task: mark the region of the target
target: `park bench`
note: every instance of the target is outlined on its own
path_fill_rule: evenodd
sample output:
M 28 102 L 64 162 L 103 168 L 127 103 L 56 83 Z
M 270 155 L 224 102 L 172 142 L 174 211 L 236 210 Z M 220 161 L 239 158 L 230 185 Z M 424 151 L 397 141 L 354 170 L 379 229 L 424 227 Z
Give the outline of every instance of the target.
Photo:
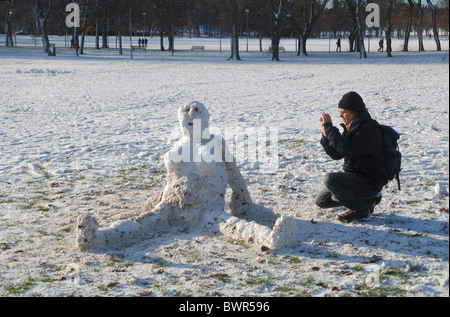
M 191 49 L 191 51 L 199 50 L 203 51 L 205 50 L 205 46 L 192 46 Z
M 286 52 L 285 48 L 283 46 L 279 46 L 279 51 L 281 51 Z M 269 52 L 272 52 L 273 50 L 273 48 L 271 47 L 269 47 Z
M 41 38 L 38 36 L 33 35 L 31 36 L 32 42 L 34 45 L 38 45 L 41 44 Z
M 56 48 L 55 44 L 50 44 L 50 45 L 48 49 L 48 56 L 56 56 Z

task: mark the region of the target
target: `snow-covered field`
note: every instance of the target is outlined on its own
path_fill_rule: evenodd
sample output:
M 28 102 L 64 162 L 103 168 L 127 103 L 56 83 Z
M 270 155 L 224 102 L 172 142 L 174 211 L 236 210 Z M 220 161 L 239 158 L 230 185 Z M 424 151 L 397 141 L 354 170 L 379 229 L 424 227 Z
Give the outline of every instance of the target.
M 393 59 L 374 51 L 375 40 L 367 59 L 360 59 L 358 54 L 346 53 L 329 53 L 329 40 L 311 40 L 310 57 L 297 57 L 292 50 L 281 54 L 282 62 L 272 62 L 269 53 L 259 53 L 253 41 L 249 53 L 245 52 L 245 40 L 241 41 L 241 62 L 228 61 L 229 49 L 219 52 L 218 40 L 204 40 L 206 52 L 190 52 L 191 40 L 178 40 L 184 50 L 175 52 L 136 51 L 132 60 L 127 50 L 122 57 L 115 51 L 87 49 L 86 55 L 76 58 L 73 52 L 64 48 L 64 38 L 52 38 L 57 43 L 57 57 L 48 57 L 24 38 L 19 38 L 19 49 L 0 48 L 0 296 L 318 296 L 416 296 L 439 297 L 449 296 L 449 64 L 448 41 L 442 41 L 444 52 L 434 52 L 433 42 L 427 42 L 427 51 L 403 53 L 396 49 Z M 177 107 L 194 100 L 204 103 L 212 115 L 210 125 L 218 130 L 254 127 L 278 128 L 278 169 L 266 174 L 251 162 L 241 161 L 239 166 L 254 200 L 279 214 L 293 217 L 299 229 L 297 247 L 276 251 L 259 249 L 247 243 L 200 231 L 190 230 L 156 235 L 150 233 L 147 239 L 131 242 L 128 246 L 103 252 L 79 252 L 74 247 L 76 217 L 90 211 L 104 224 L 133 212 L 149 198 L 160 192 L 164 179 L 163 155 L 177 138 Z M 381 123 L 391 125 L 402 134 L 400 145 L 403 154 L 402 191 L 398 191 L 394 182 L 383 191 L 384 197 L 371 221 L 351 224 L 340 223 L 335 217 L 345 209 L 321 210 L 314 205 L 314 197 L 321 188 L 323 172 L 340 170 L 342 162 L 331 162 L 320 146 L 320 114 L 324 111 L 332 114 L 335 124 L 339 123 L 337 104 L 341 96 L 353 89 L 363 96 L 373 117 Z M 284 47 L 296 47 L 284 39 Z

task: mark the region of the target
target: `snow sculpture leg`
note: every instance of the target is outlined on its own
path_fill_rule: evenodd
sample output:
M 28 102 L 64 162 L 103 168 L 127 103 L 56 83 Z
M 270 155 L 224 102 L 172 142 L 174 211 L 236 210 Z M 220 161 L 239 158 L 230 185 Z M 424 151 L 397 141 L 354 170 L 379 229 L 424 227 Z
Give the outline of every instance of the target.
M 287 247 L 294 247 L 298 242 L 294 234 L 296 230 L 296 227 L 292 218 L 282 215 L 276 222 L 272 229 L 267 226 L 261 225 L 253 221 L 251 222 L 236 217 L 232 217 L 220 225 L 221 232 L 225 235 L 236 239 L 255 244 L 259 246 L 265 246 L 271 249 L 281 249 Z
M 161 210 L 146 214 L 146 218 L 141 216 L 125 220 L 118 221 L 113 223 L 108 227 L 99 229 L 99 225 L 95 218 L 89 214 L 80 216 L 77 220 L 76 237 L 76 244 L 79 249 L 83 251 L 93 248 L 98 248 L 103 249 L 109 246 L 117 246 L 131 241 L 146 233 L 157 231 L 156 228 L 163 230 L 168 227 L 167 222 L 167 217 L 166 212 Z
M 76 244 L 81 250 L 85 250 L 91 248 L 92 241 L 96 240 L 97 232 L 99 225 L 95 218 L 88 214 L 83 216 L 78 217 L 77 221 L 76 232 Z

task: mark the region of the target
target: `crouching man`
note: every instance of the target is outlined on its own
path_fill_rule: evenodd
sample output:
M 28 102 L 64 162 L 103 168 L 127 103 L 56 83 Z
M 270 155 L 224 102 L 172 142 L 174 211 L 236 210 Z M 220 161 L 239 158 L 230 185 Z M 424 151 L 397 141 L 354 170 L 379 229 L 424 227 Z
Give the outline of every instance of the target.
M 372 119 L 361 96 L 355 92 L 348 92 L 339 103 L 340 117 L 343 121 L 344 133 L 340 133 L 338 128 L 333 125 L 330 114 L 322 113 L 322 135 L 321 144 L 328 155 L 335 160 L 344 159 L 343 172 L 327 173 L 324 177 L 324 187 L 316 198 L 316 204 L 322 208 L 332 208 L 342 206 L 349 208 L 347 212 L 337 217 L 340 221 L 349 223 L 355 220 L 362 220 L 369 217 L 373 214 L 375 206 L 381 202 L 381 190 L 388 182 L 388 177 L 384 162 L 382 135 L 378 123 Z

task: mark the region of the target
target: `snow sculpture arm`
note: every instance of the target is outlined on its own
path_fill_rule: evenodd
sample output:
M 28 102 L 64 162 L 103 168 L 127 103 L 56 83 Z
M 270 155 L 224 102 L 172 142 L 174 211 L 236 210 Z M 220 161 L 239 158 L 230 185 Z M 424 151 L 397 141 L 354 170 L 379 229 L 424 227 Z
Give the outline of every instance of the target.
M 228 151 L 226 144 L 224 144 L 224 155 L 228 182 L 228 184 L 232 190 L 232 195 L 230 203 L 231 214 L 234 216 L 240 216 L 245 215 L 249 211 L 253 204 L 253 202 L 251 198 L 244 179 L 237 166 L 235 157 Z

